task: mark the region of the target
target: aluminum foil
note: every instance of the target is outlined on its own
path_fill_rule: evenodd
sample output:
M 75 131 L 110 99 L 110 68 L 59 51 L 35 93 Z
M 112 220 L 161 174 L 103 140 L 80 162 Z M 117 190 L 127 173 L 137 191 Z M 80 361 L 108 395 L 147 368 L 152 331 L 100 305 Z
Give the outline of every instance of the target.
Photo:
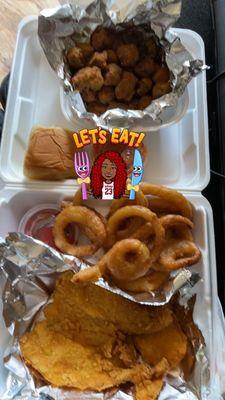
M 75 121 L 83 119 L 84 124 L 91 123 L 105 127 L 117 126 L 124 127 L 144 127 L 150 129 L 160 125 L 176 122 L 184 115 L 188 104 L 188 97 L 186 88 L 191 79 L 206 68 L 202 60 L 195 60 L 176 35 L 169 29 L 180 16 L 181 6 L 181 0 L 135 0 L 131 1 L 109 0 L 80 0 L 76 1 L 71 0 L 69 4 L 65 4 L 58 8 L 43 10 L 40 14 L 38 21 L 38 34 L 40 42 L 49 63 L 63 83 L 65 98 L 62 102 L 68 116 Z M 65 55 L 66 51 L 74 45 L 75 39 L 84 42 L 89 41 L 90 35 L 100 25 L 107 27 L 112 27 L 117 30 L 121 30 L 121 26 L 126 27 L 143 25 L 146 32 L 154 32 L 164 49 L 166 61 L 171 72 L 172 86 L 172 92 L 153 101 L 150 106 L 143 111 L 115 109 L 109 110 L 100 116 L 87 112 L 79 92 L 74 90 L 70 82 L 71 74 Z
M 19 342 L 20 337 L 40 318 L 42 309 L 48 302 L 53 291 L 56 279 L 61 273 L 67 270 L 78 271 L 83 265 L 79 260 L 73 257 L 64 256 L 41 242 L 20 233 L 10 233 L 6 239 L 0 241 L 0 268 L 1 282 L 3 286 L 2 296 L 3 302 L 3 314 L 6 327 L 9 333 L 9 345 L 5 353 L 4 364 L 8 372 L 5 391 L 1 396 L 1 400 L 83 400 L 133 400 L 132 389 L 117 389 L 102 393 L 86 393 L 62 390 L 48 386 L 40 379 L 35 378 L 25 365 L 21 357 Z M 204 340 L 198 328 L 191 330 L 193 309 L 195 302 L 195 295 L 198 285 L 191 286 L 185 285 L 179 290 L 179 297 L 175 301 L 178 308 L 182 306 L 182 314 L 189 315 L 188 324 L 192 342 L 196 357 L 196 363 L 194 372 L 190 381 L 186 382 L 176 370 L 166 378 L 165 386 L 159 397 L 160 400 L 188 400 L 206 399 L 210 380 L 209 367 Z

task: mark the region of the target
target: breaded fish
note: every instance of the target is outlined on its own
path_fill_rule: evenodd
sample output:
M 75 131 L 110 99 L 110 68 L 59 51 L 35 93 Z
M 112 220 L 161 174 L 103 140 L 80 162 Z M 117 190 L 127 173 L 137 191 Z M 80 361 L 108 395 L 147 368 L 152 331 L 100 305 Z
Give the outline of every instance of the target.
M 151 378 L 152 372 L 151 368 L 143 363 L 136 363 L 130 368 L 123 368 L 118 365 L 117 360 L 112 359 L 106 359 L 94 346 L 84 346 L 63 336 L 63 334 L 57 333 L 50 329 L 46 320 L 37 323 L 33 331 L 24 335 L 20 342 L 21 350 L 26 363 L 41 374 L 46 381 L 55 386 L 75 388 L 81 390 L 93 390 L 100 391 L 127 382 L 132 382 L 135 384 L 139 384 L 143 381 Z
M 148 363 L 153 366 L 157 364 L 164 356 L 171 367 L 175 367 L 179 365 L 186 353 L 187 349 L 187 339 L 176 321 L 175 321 L 159 333 L 154 333 L 146 335 L 138 335 L 134 337 L 135 344 L 137 348 L 140 352 L 144 360 Z
M 75 284 L 70 282 L 70 277 L 74 276 L 66 272 L 58 281 L 54 295 L 54 304 L 57 304 L 58 312 L 58 319 L 65 318 L 68 314 L 70 320 L 76 319 L 78 314 L 93 321 L 104 328 L 105 332 L 111 334 L 117 330 L 127 334 L 141 334 L 157 332 L 161 330 L 172 323 L 173 319 L 171 310 L 168 306 L 160 307 L 153 307 L 145 306 L 135 303 L 115 294 L 93 284 Z M 45 314 L 50 318 L 48 308 Z

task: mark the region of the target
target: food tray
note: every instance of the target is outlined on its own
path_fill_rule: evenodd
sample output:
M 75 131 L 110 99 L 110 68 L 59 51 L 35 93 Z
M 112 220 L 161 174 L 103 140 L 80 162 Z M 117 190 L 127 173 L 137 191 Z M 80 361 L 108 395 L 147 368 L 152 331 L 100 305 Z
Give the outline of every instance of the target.
M 215 304 L 217 296 L 216 281 L 216 273 L 214 239 L 213 230 L 208 228 L 213 226 L 213 221 L 212 212 L 209 204 L 203 196 L 196 194 L 190 194 L 184 193 L 193 205 L 195 210 L 194 215 L 194 235 L 196 243 L 199 247 L 202 253 L 202 258 L 199 263 L 192 267 L 192 270 L 199 273 L 202 279 L 197 285 L 198 296 L 195 311 L 195 319 L 198 325 L 204 334 L 208 351 L 207 353 L 210 360 L 211 379 L 212 387 L 214 382 L 216 370 L 214 352 L 214 341 L 215 339 L 213 329 L 213 317 Z M 2 223 L 0 227 L 0 236 L 4 237 L 9 231 L 17 231 L 19 223 L 23 215 L 32 207 L 39 204 L 48 202 L 53 203 L 57 203 L 66 197 L 70 197 L 74 194 L 73 190 L 69 189 L 64 193 L 60 188 L 49 190 L 35 188 L 19 190 L 16 188 L 6 188 L 1 192 L 0 211 L 0 219 Z M 9 337 L 8 333 L 5 328 L 1 326 L 4 323 L 0 319 L 0 349 L 3 350 Z M 2 380 L 0 383 L 0 389 L 4 388 L 4 378 L 6 371 L 4 370 L 1 353 L 0 366 L 0 376 Z M 109 202 L 104 202 L 105 209 L 108 206 Z
M 23 176 L 23 162 L 30 131 L 33 125 L 60 126 L 76 130 L 81 129 L 81 125 L 74 126 L 65 116 L 60 103 L 60 82 L 48 64 L 41 49 L 37 36 L 37 17 L 27 17 L 19 25 L 17 41 L 12 70 L 2 140 L 0 163 L 0 172 L 2 189 L 0 193 L 0 236 L 4 237 L 9 231 L 16 231 L 22 217 L 31 207 L 43 203 L 55 203 L 66 197 L 74 194 L 75 188 L 75 180 L 60 182 L 30 181 Z M 167 185 L 180 190 L 194 205 L 195 239 L 202 252 L 202 259 L 193 269 L 199 272 L 202 278 L 197 287 L 198 293 L 195 311 L 195 319 L 205 336 L 210 363 L 211 377 L 211 385 L 208 399 L 215 400 L 220 398 L 215 386 L 217 369 L 216 362 L 216 334 L 213 330 L 217 304 L 217 291 L 213 219 L 211 207 L 201 192 L 208 182 L 210 174 L 209 161 L 207 110 L 205 72 L 192 80 L 188 87 L 189 103 L 187 112 L 183 119 L 174 125 L 146 135 L 146 144 L 148 148 L 148 161 L 145 169 L 144 180 L 154 183 Z M 202 39 L 192 31 L 175 29 L 185 45 L 195 58 L 204 59 L 204 45 Z M 2 318 L 0 322 L 0 394 L 4 389 L 6 371 L 3 366 L 3 356 L 9 337 Z
M 29 136 L 32 126 L 36 124 L 49 126 L 56 125 L 77 130 L 84 126 L 80 124 L 73 125 L 64 115 L 60 103 L 60 81 L 49 65 L 40 46 L 37 35 L 37 17 L 27 17 L 19 25 L 16 47 L 11 75 L 8 98 L 8 105 L 5 117 L 2 140 L 0 167 L 0 175 L 5 182 L 16 184 L 38 184 L 38 182 L 30 181 L 23 176 L 23 162 Z M 188 87 L 189 101 L 187 113 L 180 122 L 169 127 L 147 135 L 146 143 L 149 149 L 149 161 L 146 166 L 144 179 L 159 184 L 166 184 L 177 189 L 201 191 L 207 184 L 209 180 L 209 165 L 208 132 L 205 71 L 191 81 Z M 200 36 L 189 30 L 176 29 L 184 44 L 192 54 L 194 58 L 204 59 L 204 45 Z M 64 186 L 74 186 L 74 181 L 63 181 Z M 56 186 L 55 182 L 44 183 L 49 187 Z

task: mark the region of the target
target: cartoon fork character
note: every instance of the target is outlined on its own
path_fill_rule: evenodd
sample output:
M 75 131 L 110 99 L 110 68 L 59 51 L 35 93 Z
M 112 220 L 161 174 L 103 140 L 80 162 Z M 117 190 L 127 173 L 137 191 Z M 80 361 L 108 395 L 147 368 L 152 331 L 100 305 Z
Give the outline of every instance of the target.
M 89 178 L 90 170 L 90 165 L 89 158 L 87 152 L 81 152 L 79 153 L 75 153 L 74 160 L 75 171 L 77 175 L 79 178 L 77 179 L 77 183 L 82 185 L 82 199 L 86 201 L 88 197 L 86 184 L 90 184 L 90 176 Z
M 139 151 L 139 150 L 136 149 L 134 153 L 133 168 L 132 174 L 131 177 L 131 183 L 128 183 L 127 188 L 130 193 L 129 199 L 132 200 L 136 199 L 135 198 L 135 193 L 138 192 L 139 188 L 139 183 L 141 182 L 143 173 L 143 165 L 141 155 Z

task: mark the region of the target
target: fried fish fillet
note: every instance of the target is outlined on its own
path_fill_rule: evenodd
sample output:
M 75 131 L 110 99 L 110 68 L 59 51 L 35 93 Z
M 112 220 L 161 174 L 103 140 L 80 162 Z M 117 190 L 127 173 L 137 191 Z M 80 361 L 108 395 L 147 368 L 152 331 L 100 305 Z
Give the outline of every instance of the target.
M 137 385 L 136 386 L 136 391 L 135 396 L 136 400 L 153 400 L 157 399 L 162 389 L 163 385 L 163 379 L 161 378 L 153 380 L 147 380 Z
M 173 322 L 173 315 L 168 307 L 147 307 L 131 302 L 93 284 L 75 284 L 71 282 L 73 274 L 69 272 L 61 275 L 56 285 L 51 302 L 44 310 L 45 320 L 37 323 L 32 331 L 24 335 L 20 341 L 21 351 L 27 365 L 42 376 L 45 381 L 57 387 L 67 387 L 82 390 L 90 390 L 101 391 L 127 382 L 135 384 L 137 400 L 156 399 L 161 386 L 159 382 L 168 369 L 167 360 L 161 361 L 153 368 L 141 360 L 134 344 L 133 335 L 154 334 L 160 334 L 160 330 L 164 329 Z
M 154 333 L 146 335 L 139 335 L 135 336 L 134 340 L 137 348 L 140 352 L 144 360 L 151 365 L 156 365 L 164 356 L 171 367 L 175 367 L 179 365 L 186 353 L 187 349 L 187 338 L 185 334 L 184 334 L 176 321 L 158 333 Z
M 51 384 L 58 387 L 66 387 L 75 388 L 81 390 L 92 390 L 101 391 L 111 387 L 117 386 L 122 383 L 129 382 L 136 384 L 140 383 L 151 378 L 152 372 L 151 368 L 143 363 L 136 363 L 130 368 L 122 368 L 118 365 L 117 360 L 105 358 L 94 346 L 84 346 L 63 336 L 63 334 L 57 333 L 50 329 L 47 320 L 37 323 L 33 331 L 24 335 L 20 342 L 21 350 L 26 363 L 41 374 L 44 379 Z
M 130 335 L 135 334 L 146 334 L 160 331 L 172 323 L 173 319 L 172 313 L 169 307 L 153 307 L 145 306 L 135 303 L 115 294 L 93 284 L 75 284 L 70 282 L 73 273 L 64 273 L 58 281 L 53 297 L 53 306 L 46 309 L 45 313 L 48 319 L 54 323 L 64 324 L 64 320 L 68 319 L 71 323 L 78 319 L 83 321 L 81 328 L 85 329 L 87 333 L 89 332 L 99 333 L 99 329 L 105 335 L 110 336 L 114 336 L 117 331 Z M 92 340 L 98 341 L 97 337 Z

